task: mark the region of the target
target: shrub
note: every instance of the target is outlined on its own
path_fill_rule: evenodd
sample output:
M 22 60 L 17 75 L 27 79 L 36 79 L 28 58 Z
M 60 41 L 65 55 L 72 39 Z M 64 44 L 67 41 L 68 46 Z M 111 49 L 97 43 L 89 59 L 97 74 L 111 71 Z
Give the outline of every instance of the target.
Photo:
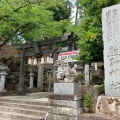
M 93 96 L 91 93 L 89 93 L 85 95 L 84 98 L 84 107 L 87 107 L 89 110 L 89 112 L 92 112 L 93 102 L 94 102 L 93 99 L 94 101 Z
M 103 83 L 103 79 L 101 78 L 99 74 L 92 74 L 92 79 L 90 80 L 90 84 L 94 85 L 98 85 L 102 83 Z
M 98 95 L 103 94 L 105 94 L 105 91 L 104 84 L 100 84 L 102 85 L 98 85 L 96 88 L 97 93 Z

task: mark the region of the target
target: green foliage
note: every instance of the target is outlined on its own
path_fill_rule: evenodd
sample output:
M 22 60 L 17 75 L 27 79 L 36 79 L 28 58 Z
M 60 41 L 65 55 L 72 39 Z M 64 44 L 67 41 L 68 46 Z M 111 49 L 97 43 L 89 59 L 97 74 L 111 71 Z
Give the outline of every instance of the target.
M 71 7 L 72 7 L 71 3 L 67 0 L 68 1 L 60 0 L 62 1 L 57 1 L 57 3 L 55 4 L 53 3 L 50 7 L 49 5 L 47 9 L 54 12 L 53 17 L 55 21 L 61 21 L 59 20 L 69 19 L 71 12 Z M 63 4 L 59 4 L 62 2 L 63 2 Z
M 67 10 L 67 8 L 65 9 L 65 8 L 67 5 L 66 1 L 64 0 L 59 1 L 59 2 L 56 0 L 22 0 L 1 0 L 0 5 L 0 36 L 1 40 L 0 43 L 5 43 L 9 41 L 13 42 L 17 42 L 19 43 L 23 41 L 24 40 L 29 41 L 33 41 L 42 40 L 48 38 L 62 35 L 66 30 L 67 24 L 69 27 L 70 21 L 67 16 L 62 19 L 59 19 L 59 21 L 55 21 L 55 16 L 56 18 L 59 16 L 56 16 L 55 11 L 53 11 L 48 9 L 54 6 L 54 9 L 57 10 L 58 8 L 58 14 L 62 11 L 63 13 L 63 14 L 67 14 L 68 10 L 63 12 L 63 10 Z
M 97 90 L 98 95 L 103 94 L 105 94 L 105 91 L 104 84 L 100 84 L 102 85 L 98 85 L 96 88 L 96 92 Z
M 75 77 L 75 82 L 79 82 L 82 86 L 83 85 L 85 81 L 84 80 L 84 74 L 77 74 L 76 79 Z
M 91 84 L 94 85 L 98 85 L 103 83 L 103 79 L 101 78 L 99 74 L 92 74 L 92 79 L 90 81 Z
M 101 18 L 102 8 L 104 8 L 108 6 L 114 5 L 115 4 L 120 3 L 120 0 L 88 0 L 78 0 L 79 4 L 83 7 L 84 7 L 84 17 L 82 21 L 73 31 L 79 38 L 78 44 L 80 49 L 79 60 L 83 62 L 88 63 L 95 61 L 102 61 L 103 59 L 103 48 L 102 31 L 102 27 Z
M 93 102 L 94 102 L 93 95 L 90 93 L 89 93 L 85 95 L 84 98 L 84 107 L 87 107 L 89 110 L 89 112 L 92 112 Z

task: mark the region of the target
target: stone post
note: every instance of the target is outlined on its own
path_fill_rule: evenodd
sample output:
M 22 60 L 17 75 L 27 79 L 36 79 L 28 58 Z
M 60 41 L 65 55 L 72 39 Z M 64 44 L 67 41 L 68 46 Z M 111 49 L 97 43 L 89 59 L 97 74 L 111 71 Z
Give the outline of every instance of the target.
M 92 78 L 92 73 L 93 69 L 90 68 L 90 79 L 89 80 L 93 79 Z
M 90 66 L 87 64 L 85 64 L 85 72 L 84 70 L 85 74 L 85 85 L 90 85 L 89 80 L 90 82 Z
M 56 82 L 57 82 L 56 75 L 57 67 L 55 67 L 57 66 L 53 67 L 53 81 Z M 58 58 L 58 55 L 57 50 L 53 53 L 53 66 Z M 53 44 L 52 47 L 55 49 L 57 49 L 57 44 Z
M 33 88 L 33 82 L 35 73 L 34 75 L 33 70 L 30 69 L 30 75 L 29 73 L 30 78 L 29 83 L 29 89 Z
M 26 65 L 25 62 L 25 57 L 24 59 L 25 55 L 25 49 L 23 47 L 22 52 L 21 59 L 20 72 L 19 85 L 18 89 L 18 93 L 16 94 L 21 95 L 25 95 L 24 86 L 24 78 Z
M 43 76 L 44 68 L 44 64 L 40 64 L 40 66 L 38 68 L 38 77 L 37 84 L 37 88 L 40 89 L 41 92 L 43 89 Z

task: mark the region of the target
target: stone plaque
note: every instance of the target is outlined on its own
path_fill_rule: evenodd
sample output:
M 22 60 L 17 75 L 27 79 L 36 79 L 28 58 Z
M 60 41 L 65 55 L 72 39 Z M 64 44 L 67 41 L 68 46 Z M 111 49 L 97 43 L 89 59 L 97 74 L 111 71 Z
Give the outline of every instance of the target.
M 79 84 L 80 85 L 79 83 L 54 83 L 54 94 L 58 94 L 65 95 L 63 94 L 70 95 L 80 94 Z
M 105 77 L 105 91 L 106 95 L 111 96 L 120 96 L 120 4 L 119 4 L 109 7 L 103 9 L 102 14 L 102 28 L 103 32 L 104 50 L 104 59 Z

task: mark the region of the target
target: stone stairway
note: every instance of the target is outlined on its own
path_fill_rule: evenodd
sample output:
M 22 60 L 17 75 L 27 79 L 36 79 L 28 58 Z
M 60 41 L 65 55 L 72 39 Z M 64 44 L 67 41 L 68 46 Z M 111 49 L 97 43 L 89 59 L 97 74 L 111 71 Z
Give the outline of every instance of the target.
M 0 98 L 0 120 L 44 120 L 44 118 L 49 108 L 49 107 L 48 99 L 47 101 L 45 97 L 45 101 L 40 99 L 34 100 L 36 99 L 28 99 L 30 100 L 24 99 L 12 99 L 4 98 Z

